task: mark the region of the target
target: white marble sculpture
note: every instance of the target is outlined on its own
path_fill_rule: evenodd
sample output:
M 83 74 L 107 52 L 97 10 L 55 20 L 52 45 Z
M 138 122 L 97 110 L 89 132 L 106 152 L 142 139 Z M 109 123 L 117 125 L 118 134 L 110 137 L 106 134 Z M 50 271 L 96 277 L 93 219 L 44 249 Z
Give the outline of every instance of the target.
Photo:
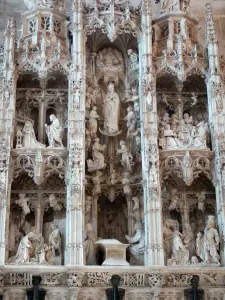
M 172 190 L 171 188 L 170 195 L 170 202 L 171 200 L 169 207 L 169 211 L 175 210 L 177 207 L 179 198 L 178 197 L 177 193 L 177 189 L 173 188 Z
M 60 230 L 57 225 L 53 224 L 50 227 L 52 230 L 51 234 L 49 236 L 49 246 L 51 250 L 52 257 L 60 257 L 61 255 L 61 242 L 62 236 Z
M 44 148 L 46 147 L 45 145 L 38 142 L 36 138 L 33 126 L 31 121 L 26 121 L 22 131 L 22 144 L 23 148 L 34 149 L 40 148 Z
M 92 137 L 95 137 L 98 129 L 98 124 L 97 120 L 99 117 L 99 115 L 97 113 L 97 106 L 93 106 L 93 107 L 89 114 L 88 129 L 89 130 Z
M 123 191 L 126 196 L 130 196 L 132 192 L 131 190 L 130 183 L 130 172 L 125 171 L 123 174 L 122 179 Z
M 132 263 L 133 264 L 138 265 L 142 265 L 144 261 L 144 256 L 145 242 L 144 231 L 142 227 L 141 223 L 136 222 L 134 228 L 135 233 L 133 237 L 131 237 L 127 235 L 125 236 L 127 240 L 130 244 L 132 244 L 129 248 L 129 250 L 132 256 L 133 256 Z
M 94 173 L 93 174 L 91 178 L 94 185 L 94 187 L 92 191 L 93 196 L 96 196 L 100 194 L 101 192 L 101 187 L 102 177 L 103 173 L 100 171 L 98 170 Z
M 19 196 L 19 199 L 14 202 L 21 207 L 23 212 L 23 217 L 24 217 L 30 213 L 30 209 L 28 205 L 30 199 L 28 197 L 27 198 L 25 193 L 21 193 L 17 196 Z
M 196 195 L 198 199 L 198 209 L 203 212 L 204 212 L 205 204 L 205 202 L 206 196 L 204 191 L 200 191 L 202 192 L 196 194 Z
M 125 142 L 124 141 L 120 141 L 120 149 L 117 149 L 117 155 L 121 155 L 121 163 L 124 169 L 124 171 L 132 171 L 132 167 L 134 163 L 133 162 L 133 156 L 128 150 Z
M 173 239 L 172 246 L 172 257 L 167 260 L 167 264 L 170 265 L 186 265 L 190 263 L 189 260 L 189 251 L 186 247 L 182 240 L 182 234 L 177 230 L 175 230 L 174 229 L 172 241 Z
M 127 52 L 130 60 L 131 70 L 134 71 L 138 70 L 139 68 L 138 54 L 133 49 L 129 49 Z
M 30 233 L 23 237 L 20 242 L 19 245 L 17 252 L 15 256 L 10 258 L 8 262 L 10 263 L 19 264 L 23 264 L 30 263 L 30 261 L 32 254 L 32 238 L 34 237 L 34 233 L 32 232 L 30 232 Z
M 84 247 L 86 255 L 86 264 L 89 265 L 96 265 L 96 252 L 95 243 L 97 240 L 97 238 L 94 231 L 92 223 L 87 223 L 86 226 L 86 236 L 84 240 Z
M 197 247 L 196 251 L 198 256 L 202 259 L 203 262 L 209 265 L 212 264 L 216 264 L 220 265 L 219 258 L 220 260 L 219 252 L 218 254 L 220 240 L 218 232 L 216 228 L 215 227 L 215 217 L 213 216 L 208 216 L 208 219 L 207 224 L 204 231 L 204 235 L 198 234 L 197 240 L 196 243 Z
M 62 204 L 58 202 L 57 197 L 56 199 L 55 194 L 51 194 L 49 197 L 49 203 L 50 207 L 52 207 L 54 211 L 61 211 L 63 207 L 62 208 Z
M 48 139 L 50 149 L 51 148 L 59 147 L 64 148 L 62 142 L 62 135 L 63 131 L 59 121 L 57 117 L 53 114 L 51 114 L 49 118 L 51 122 L 51 125 L 49 125 L 45 124 L 46 132 Z
M 119 133 L 119 128 L 120 106 L 120 100 L 118 94 L 115 92 L 114 87 L 114 83 L 110 82 L 107 87 L 107 93 L 103 102 L 103 107 L 104 125 L 104 129 L 103 134 L 111 136 L 120 134 Z
M 87 161 L 88 169 L 89 172 L 94 172 L 105 168 L 106 166 L 104 159 L 104 155 L 101 153 L 105 151 L 106 145 L 100 145 L 100 140 L 99 138 L 95 138 L 94 141 L 94 143 L 92 147 L 92 154 L 93 160 L 88 159 Z
M 133 212 L 135 220 L 135 223 L 141 223 L 142 219 L 141 221 L 141 213 L 140 206 L 140 202 L 138 197 L 132 197 L 132 200 L 134 204 L 133 207 Z
M 130 137 L 133 132 L 135 132 L 136 122 L 137 122 L 136 115 L 132 107 L 130 105 L 127 109 L 127 115 L 124 119 L 126 122 L 127 120 L 127 137 Z

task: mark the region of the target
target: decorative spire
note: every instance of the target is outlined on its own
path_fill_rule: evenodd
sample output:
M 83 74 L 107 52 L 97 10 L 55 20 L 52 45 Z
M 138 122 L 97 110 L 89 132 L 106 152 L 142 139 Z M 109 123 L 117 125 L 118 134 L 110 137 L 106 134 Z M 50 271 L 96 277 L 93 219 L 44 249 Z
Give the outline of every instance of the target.
M 212 12 L 212 8 L 211 4 L 207 3 L 205 7 L 206 15 L 206 42 L 208 46 L 208 43 L 217 43 L 217 39 L 215 30 L 215 26 Z

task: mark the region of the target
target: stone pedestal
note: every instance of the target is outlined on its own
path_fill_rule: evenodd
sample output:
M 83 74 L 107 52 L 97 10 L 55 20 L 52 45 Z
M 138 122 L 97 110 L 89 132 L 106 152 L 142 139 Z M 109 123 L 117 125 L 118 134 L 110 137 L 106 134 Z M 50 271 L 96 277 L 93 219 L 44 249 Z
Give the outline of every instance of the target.
M 105 266 L 129 266 L 129 264 L 126 260 L 126 250 L 129 245 L 130 244 L 123 244 L 118 241 L 114 239 L 101 239 L 95 243 L 96 246 L 100 246 L 103 250 L 104 248 L 105 256 L 105 260 L 102 265 Z

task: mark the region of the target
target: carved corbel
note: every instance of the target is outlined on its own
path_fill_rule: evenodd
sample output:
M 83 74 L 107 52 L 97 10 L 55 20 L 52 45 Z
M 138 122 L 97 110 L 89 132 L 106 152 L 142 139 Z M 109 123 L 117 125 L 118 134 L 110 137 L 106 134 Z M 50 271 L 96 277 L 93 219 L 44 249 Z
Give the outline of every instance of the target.
M 42 152 L 39 148 L 38 150 L 35 158 L 35 171 L 34 182 L 38 185 L 42 184 L 44 179 L 44 174 L 43 159 Z

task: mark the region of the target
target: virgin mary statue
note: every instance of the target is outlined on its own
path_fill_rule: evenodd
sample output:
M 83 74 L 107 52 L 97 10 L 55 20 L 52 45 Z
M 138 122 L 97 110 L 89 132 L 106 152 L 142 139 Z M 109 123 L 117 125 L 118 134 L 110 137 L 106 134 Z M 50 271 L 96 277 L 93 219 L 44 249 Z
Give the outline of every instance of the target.
M 103 103 L 104 126 L 104 133 L 107 134 L 111 135 L 116 134 L 119 130 L 118 126 L 119 122 L 120 101 L 118 94 L 115 92 L 114 87 L 114 83 L 110 82 L 108 85 L 107 89 L 107 93 Z

